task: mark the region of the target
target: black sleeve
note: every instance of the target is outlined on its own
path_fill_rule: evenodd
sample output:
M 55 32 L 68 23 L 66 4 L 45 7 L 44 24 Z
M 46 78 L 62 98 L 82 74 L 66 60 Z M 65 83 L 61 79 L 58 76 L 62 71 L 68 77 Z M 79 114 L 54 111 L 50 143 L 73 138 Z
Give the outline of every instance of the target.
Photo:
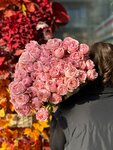
M 60 126 L 59 122 L 54 116 L 50 125 L 50 144 L 51 150 L 64 150 L 65 140 L 66 142 L 65 137 L 65 136 L 61 127 Z
M 77 104 L 83 104 L 83 103 L 97 99 L 100 93 L 102 92 L 103 88 L 102 86 L 98 85 L 99 83 L 99 81 L 97 85 L 97 81 L 93 82 L 95 81 L 92 81 L 88 82 L 89 83 L 82 85 L 84 86 L 81 86 L 77 93 L 74 94 L 67 99 L 63 101 L 59 104 L 59 108 L 64 111 L 65 109 L 66 111 L 71 109 L 72 108 Z

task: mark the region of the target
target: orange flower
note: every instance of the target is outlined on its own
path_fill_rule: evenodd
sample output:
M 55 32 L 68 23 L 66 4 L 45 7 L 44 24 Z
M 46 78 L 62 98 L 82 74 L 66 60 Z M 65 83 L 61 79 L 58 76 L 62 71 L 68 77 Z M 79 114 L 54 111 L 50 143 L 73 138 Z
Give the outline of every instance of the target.
M 4 17 L 10 17 L 15 14 L 15 11 L 11 10 L 6 10 L 4 13 Z
M 35 4 L 33 3 L 28 3 L 27 6 L 27 10 L 30 12 L 35 12 Z

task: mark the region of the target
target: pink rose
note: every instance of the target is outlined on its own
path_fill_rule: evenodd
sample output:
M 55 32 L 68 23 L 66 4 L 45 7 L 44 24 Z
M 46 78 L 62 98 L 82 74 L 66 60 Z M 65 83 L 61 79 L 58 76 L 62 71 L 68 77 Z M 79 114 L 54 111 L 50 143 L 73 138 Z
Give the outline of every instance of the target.
M 53 38 L 55 39 L 49 39 L 46 45 L 47 45 L 47 48 L 53 50 L 57 49 L 62 43 L 62 40 L 57 38 Z
M 25 47 L 25 51 L 27 52 L 32 56 L 37 59 L 39 58 L 41 51 L 41 46 L 35 41 L 30 41 L 30 43 L 28 43 Z
M 62 96 L 56 93 L 53 93 L 49 101 L 53 104 L 57 104 L 61 102 L 62 100 Z
M 40 55 L 39 61 L 41 61 L 43 63 L 49 62 L 50 60 L 50 58 L 42 55 L 41 57 Z
M 27 72 L 23 69 L 18 68 L 15 72 L 14 75 L 15 80 L 21 81 L 23 79 L 27 77 Z
M 37 81 L 34 81 L 33 85 L 37 90 L 45 88 L 44 87 L 44 82 L 39 79 L 35 80 Z
M 48 119 L 49 115 L 49 113 L 47 109 L 42 107 L 43 108 L 40 108 L 38 112 L 36 114 L 36 119 L 42 121 L 46 121 Z
M 19 66 L 14 69 L 17 70 L 17 73 L 19 69 L 23 69 L 26 73 L 30 73 L 30 72 L 34 71 L 33 66 L 33 64 L 32 63 L 24 64 L 20 63 L 17 65 Z
M 39 74 L 38 72 L 36 79 L 39 79 L 44 82 L 50 79 L 50 74 L 48 73 L 40 72 Z
M 79 76 L 78 77 L 81 83 L 85 83 L 86 81 L 87 75 L 85 71 L 80 70 L 79 72 Z
M 48 63 L 44 63 L 43 66 L 43 72 L 47 73 L 48 71 L 49 73 L 50 68 L 50 64 Z
M 79 51 L 77 52 L 71 53 L 69 57 L 71 58 L 69 59 L 75 60 L 73 61 L 77 62 L 84 59 L 84 55 L 80 52 Z
M 52 92 L 56 92 L 57 88 L 57 86 L 56 81 L 52 80 L 50 80 L 46 82 L 46 86 L 45 86 L 48 91 Z
M 29 104 L 26 105 L 18 106 L 15 107 L 16 112 L 21 116 L 28 116 L 30 114 L 31 110 Z
M 33 98 L 37 96 L 37 88 L 32 86 L 28 88 L 25 93 L 27 94 L 32 98 Z
M 42 45 L 41 48 L 42 46 L 41 56 L 43 56 L 49 59 L 51 57 L 52 53 L 50 49 L 48 49 Z
M 70 92 L 72 92 L 76 89 L 77 89 L 80 83 L 79 82 L 78 78 L 69 78 L 67 81 L 67 86 Z
M 15 95 L 17 95 L 23 93 L 24 93 L 27 88 L 25 86 L 22 82 L 18 82 L 14 81 L 10 83 L 9 86 L 10 92 Z
M 13 105 L 15 107 L 20 105 L 17 103 L 17 97 L 16 99 L 17 95 L 16 96 L 14 95 L 10 95 L 11 98 L 10 101 Z
M 26 72 L 30 73 L 34 71 L 33 66 L 33 64 L 27 64 L 25 67 Z
M 59 70 L 58 68 L 54 67 L 52 67 L 49 71 L 50 76 L 54 78 L 58 76 L 59 76 L 60 71 Z
M 69 66 L 71 67 L 67 67 L 64 71 L 65 77 L 69 78 L 72 77 L 77 77 L 79 75 L 79 71 L 73 66 Z
M 33 49 L 32 48 L 29 52 L 35 59 L 39 59 L 41 52 L 41 48 L 40 50 L 37 46 L 37 48 Z
M 95 66 L 93 61 L 89 59 L 86 61 L 86 64 L 87 70 L 92 70 L 94 67 Z
M 42 51 L 45 50 L 49 50 L 46 45 L 47 44 L 41 44 Z
M 80 65 L 79 61 L 77 62 L 78 61 L 74 61 L 73 64 L 77 69 L 80 69 Z
M 28 64 L 34 62 L 36 60 L 31 54 L 27 52 L 23 52 L 19 59 L 19 63 L 26 64 Z
M 89 46 L 86 44 L 80 44 L 80 50 L 83 54 L 87 54 L 89 51 Z
M 26 44 L 25 49 L 25 51 L 31 51 L 36 48 L 37 48 L 41 49 L 41 46 L 36 42 L 38 41 L 30 41 L 30 43 Z
M 57 64 L 57 68 L 59 69 L 60 73 L 63 73 L 64 75 L 64 69 L 66 65 L 67 64 L 65 60 L 62 59 L 61 58 Z
M 79 42 L 76 40 L 70 37 L 66 37 L 63 42 L 63 46 L 65 50 L 66 48 L 69 53 L 74 53 L 72 52 L 78 51 L 79 46 Z
M 47 72 L 48 73 L 44 73 L 44 76 L 45 80 L 43 81 L 51 80 L 50 74 Z
M 42 52 L 41 55 L 46 56 L 48 55 L 48 56 L 52 54 L 50 48 L 48 48 L 46 44 L 41 44 Z M 48 54 L 49 54 L 49 55 Z
M 38 62 L 34 62 L 33 67 L 34 70 L 38 72 L 42 72 L 43 70 L 43 65 L 41 61 L 36 61 Z
M 32 83 L 32 79 L 28 76 L 26 76 L 22 81 L 23 85 L 26 85 L 24 86 L 29 87 Z
M 51 94 L 48 90 L 44 89 L 41 89 L 37 91 L 37 95 L 39 99 L 43 102 L 47 102 L 51 95 Z
M 58 65 L 59 59 L 55 57 L 52 57 L 50 60 L 51 67 Z
M 40 73 L 33 71 L 35 72 L 31 72 L 30 76 L 33 81 L 35 81 L 37 77 L 39 74 Z
M 56 80 L 58 87 L 60 84 L 64 84 L 64 76 L 58 76 Z
M 58 47 L 60 48 L 55 49 L 54 53 L 55 57 L 59 58 L 63 58 L 65 53 L 63 47 Z
M 29 99 L 29 95 L 25 94 L 19 94 L 21 95 L 17 95 L 16 98 L 15 102 L 16 102 L 19 106 L 24 105 L 29 102 L 30 98 Z
M 93 80 L 97 78 L 98 76 L 98 74 L 95 69 L 91 69 L 93 70 L 88 70 L 87 73 L 87 77 L 89 80 Z
M 68 87 L 64 84 L 62 84 L 58 86 L 57 89 L 57 94 L 62 95 L 66 95 L 68 91 Z
M 39 97 L 34 97 L 32 100 L 32 106 L 35 110 L 39 110 L 42 105 L 42 102 L 37 98 Z
M 86 68 L 86 62 L 84 61 L 80 61 L 79 63 L 79 67 L 81 70 L 85 70 Z

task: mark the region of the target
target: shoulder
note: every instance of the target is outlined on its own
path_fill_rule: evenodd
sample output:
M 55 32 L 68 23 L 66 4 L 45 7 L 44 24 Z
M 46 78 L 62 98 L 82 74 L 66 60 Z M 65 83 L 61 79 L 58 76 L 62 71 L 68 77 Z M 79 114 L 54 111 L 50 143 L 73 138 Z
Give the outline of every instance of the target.
M 96 86 L 94 82 L 89 82 L 89 83 L 81 87 L 79 91 L 71 96 L 66 100 L 59 104 L 59 108 L 64 111 L 65 110 L 69 110 L 73 108 L 73 106 L 74 108 L 76 104 L 84 104 L 84 103 L 89 101 L 90 99 L 90 101 L 98 99 L 98 95 L 102 92 L 103 89 L 101 87 L 97 86 Z

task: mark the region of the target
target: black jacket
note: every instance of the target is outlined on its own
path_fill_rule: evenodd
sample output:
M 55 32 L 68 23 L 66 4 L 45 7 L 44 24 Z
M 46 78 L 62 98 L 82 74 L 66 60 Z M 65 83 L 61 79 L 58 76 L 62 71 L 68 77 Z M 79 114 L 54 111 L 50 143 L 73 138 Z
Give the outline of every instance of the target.
M 79 92 L 72 96 L 67 100 L 61 103 L 57 111 L 54 115 L 53 120 L 51 124 L 51 136 L 50 141 L 51 149 L 54 150 L 113 150 L 113 88 L 111 87 L 102 88 L 102 87 L 96 85 L 96 86 L 91 83 L 83 87 Z

